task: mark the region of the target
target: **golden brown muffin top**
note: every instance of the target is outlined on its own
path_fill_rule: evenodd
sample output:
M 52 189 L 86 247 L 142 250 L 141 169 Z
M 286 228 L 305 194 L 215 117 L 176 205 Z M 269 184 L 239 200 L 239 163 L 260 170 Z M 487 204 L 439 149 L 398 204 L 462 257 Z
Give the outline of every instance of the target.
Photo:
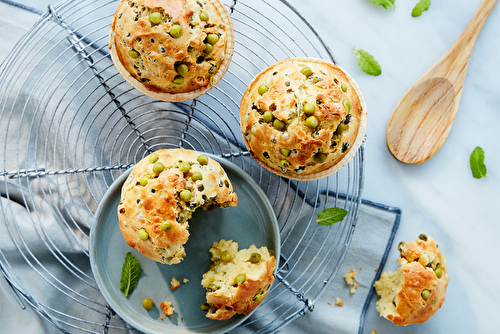
M 122 0 L 114 16 L 110 32 L 110 45 L 113 59 L 119 70 L 121 68 L 129 73 L 125 78 L 133 77 L 144 92 L 169 93 L 185 93 L 213 85 L 220 79 L 217 75 L 222 66 L 226 70 L 233 52 L 234 36 L 229 16 L 223 4 L 218 0 Z
M 291 179 L 314 179 L 327 176 L 338 169 L 331 169 L 341 162 L 351 149 L 353 156 L 362 140 L 366 119 L 366 112 L 363 99 L 353 79 L 339 67 L 327 61 L 309 58 L 291 58 L 275 63 L 260 73 L 247 88 L 240 105 L 240 124 L 245 143 L 253 157 L 263 166 L 277 174 Z M 363 127 L 360 134 L 360 125 L 363 121 Z

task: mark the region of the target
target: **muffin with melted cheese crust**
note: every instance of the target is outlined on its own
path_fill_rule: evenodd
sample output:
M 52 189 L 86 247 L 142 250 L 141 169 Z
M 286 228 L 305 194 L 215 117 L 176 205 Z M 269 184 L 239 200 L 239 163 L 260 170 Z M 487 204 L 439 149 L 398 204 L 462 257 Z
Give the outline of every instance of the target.
M 240 105 L 240 124 L 245 144 L 251 154 L 261 165 L 274 173 L 287 178 L 299 180 L 313 180 L 328 176 L 341 169 L 354 155 L 362 143 L 366 129 L 366 108 L 364 99 L 357 85 L 347 72 L 332 63 L 323 60 L 310 58 L 291 58 L 275 63 L 257 75 L 245 92 Z
M 181 101 L 196 97 L 206 92 L 219 82 L 228 68 L 234 49 L 234 31 L 228 12 L 219 0 L 122 0 L 116 11 L 111 25 L 109 46 L 112 59 L 120 74 L 133 86 L 145 94 L 157 99 L 168 101 Z
M 401 257 L 397 260 L 400 264 L 396 271 L 383 272 L 380 278 L 374 285 L 377 293 L 380 297 L 376 304 L 376 309 L 381 315 L 397 325 L 406 325 L 423 323 L 433 316 L 444 303 L 447 286 L 449 280 L 445 258 L 434 239 L 422 233 L 415 241 L 407 242 L 401 242 L 398 247 Z
M 227 320 L 235 314 L 249 315 L 265 298 L 274 279 L 274 272 L 276 265 L 275 255 L 264 246 L 257 248 L 254 244 L 245 249 L 239 249 L 238 242 L 222 239 L 218 242 L 214 242 L 210 250 L 212 263 L 209 271 L 203 274 L 202 285 L 206 290 L 206 303 L 201 306 L 207 313 L 206 317 L 217 320 Z
M 133 168 L 122 187 L 120 202 L 118 206 L 118 214 L 120 229 L 128 245 L 139 250 L 143 255 L 158 262 L 169 264 L 176 264 L 181 262 L 185 255 L 184 245 L 187 241 L 189 236 L 189 221 L 194 211 L 200 208 L 210 210 L 217 207 L 237 206 L 237 196 L 234 192 L 230 181 L 222 166 L 216 161 L 198 152 L 182 149 L 164 149 L 159 150 L 140 160 Z

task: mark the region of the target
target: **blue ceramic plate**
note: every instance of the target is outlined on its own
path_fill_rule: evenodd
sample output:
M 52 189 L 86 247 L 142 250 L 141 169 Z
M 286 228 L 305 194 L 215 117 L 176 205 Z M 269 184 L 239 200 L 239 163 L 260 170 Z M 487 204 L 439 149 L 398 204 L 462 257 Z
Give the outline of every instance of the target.
M 135 328 L 146 333 L 218 333 L 227 332 L 243 322 L 246 317 L 238 314 L 226 321 L 209 320 L 199 306 L 206 301 L 205 290 L 201 284 L 202 275 L 209 269 L 211 263 L 209 250 L 214 242 L 223 239 L 237 241 L 242 249 L 254 244 L 258 247 L 265 246 L 274 251 L 278 260 L 280 254 L 278 225 L 272 208 L 265 194 L 249 175 L 232 163 L 217 157 L 210 156 L 221 164 L 227 173 L 238 196 L 238 207 L 218 208 L 210 212 L 202 209 L 197 210 L 190 221 L 190 237 L 185 245 L 186 257 L 180 264 L 174 265 L 161 264 L 147 258 L 127 245 L 119 228 L 117 209 L 121 194 L 121 188 L 130 170 L 121 175 L 111 186 L 105 194 L 96 211 L 92 224 L 89 243 L 91 267 L 98 287 L 106 300 L 118 315 Z M 142 274 L 134 292 L 126 298 L 120 290 L 120 278 L 126 252 L 131 252 L 141 265 Z M 173 317 L 164 317 L 159 305 L 166 300 L 170 301 L 175 309 Z M 149 311 L 143 308 L 142 301 L 145 297 L 154 300 L 155 306 Z M 177 290 L 171 290 L 170 281 L 174 277 L 182 283 Z M 183 283 L 184 278 L 189 279 L 189 283 Z

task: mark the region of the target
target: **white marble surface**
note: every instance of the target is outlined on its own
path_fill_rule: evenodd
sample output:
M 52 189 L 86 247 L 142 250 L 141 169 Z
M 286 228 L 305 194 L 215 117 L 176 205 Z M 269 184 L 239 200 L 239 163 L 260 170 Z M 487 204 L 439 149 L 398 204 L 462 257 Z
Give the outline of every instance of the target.
M 288 0 L 291 4 L 310 22 L 331 49 L 339 62 L 356 80 L 364 93 L 368 108 L 368 128 L 365 149 L 365 179 L 363 197 L 370 200 L 399 207 L 404 211 L 395 242 L 414 239 L 421 233 L 427 233 L 435 238 L 446 255 L 450 279 L 446 301 L 436 315 L 422 325 L 398 327 L 377 315 L 372 304 L 366 319 L 365 334 L 374 329 L 381 333 L 498 333 L 500 309 L 500 270 L 495 257 L 500 251 L 500 185 L 499 181 L 500 147 L 499 131 L 500 123 L 500 8 L 495 8 L 478 39 L 472 56 L 457 117 L 448 139 L 438 153 L 428 161 L 418 165 L 405 165 L 393 158 L 387 148 L 385 139 L 386 127 L 393 109 L 401 97 L 414 81 L 444 53 L 460 35 L 480 4 L 481 0 L 451 0 L 433 1 L 428 11 L 418 18 L 411 17 L 410 13 L 417 0 L 396 0 L 396 10 L 387 10 L 366 0 Z M 367 75 L 358 68 L 352 47 L 366 50 L 376 57 L 382 67 L 382 74 L 377 77 Z M 0 60 L 4 58 L 31 23 L 20 18 L 17 30 L 0 27 L 2 44 Z M 473 178 L 469 166 L 469 155 L 477 145 L 485 150 L 488 177 L 478 180 Z M 56 1 L 30 0 L 19 1 L 45 12 L 46 4 Z M 396 252 L 392 252 L 385 269 L 395 269 Z M 9 6 L 1 3 L 2 15 L 9 15 Z

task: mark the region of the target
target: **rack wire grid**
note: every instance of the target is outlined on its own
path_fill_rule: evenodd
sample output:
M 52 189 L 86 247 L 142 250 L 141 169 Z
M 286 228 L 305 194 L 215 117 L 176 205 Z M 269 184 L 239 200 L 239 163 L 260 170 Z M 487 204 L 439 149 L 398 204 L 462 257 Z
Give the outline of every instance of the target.
M 0 226 L 11 240 L 0 249 L 0 269 L 19 302 L 20 310 L 30 306 L 40 315 L 63 332 L 100 333 L 134 331 L 112 310 L 97 288 L 89 263 L 88 237 L 94 212 L 107 189 L 117 177 L 150 152 L 162 148 L 182 147 L 221 156 L 242 168 L 263 189 L 272 205 L 279 224 L 282 254 L 275 282 L 267 298 L 239 328 L 261 333 L 273 332 L 310 311 L 337 273 L 349 246 L 356 224 L 363 185 L 363 146 L 344 169 L 327 178 L 316 181 L 293 181 L 279 177 L 260 167 L 248 154 L 239 129 L 239 103 L 247 86 L 260 71 L 277 61 L 290 57 L 313 57 L 336 61 L 328 47 L 313 28 L 294 7 L 283 0 L 244 0 L 225 1 L 234 25 L 236 39 L 235 52 L 229 70 L 219 84 L 201 97 L 180 103 L 158 101 L 145 96 L 126 83 L 115 70 L 108 52 L 108 36 L 109 26 L 119 1 L 101 0 L 73 0 L 51 6 L 17 44 L 0 68 L 0 129 L 3 139 L 0 179 L 1 205 Z M 327 228 L 319 226 L 314 220 L 322 209 L 336 206 L 346 209 L 349 213 L 342 222 Z

